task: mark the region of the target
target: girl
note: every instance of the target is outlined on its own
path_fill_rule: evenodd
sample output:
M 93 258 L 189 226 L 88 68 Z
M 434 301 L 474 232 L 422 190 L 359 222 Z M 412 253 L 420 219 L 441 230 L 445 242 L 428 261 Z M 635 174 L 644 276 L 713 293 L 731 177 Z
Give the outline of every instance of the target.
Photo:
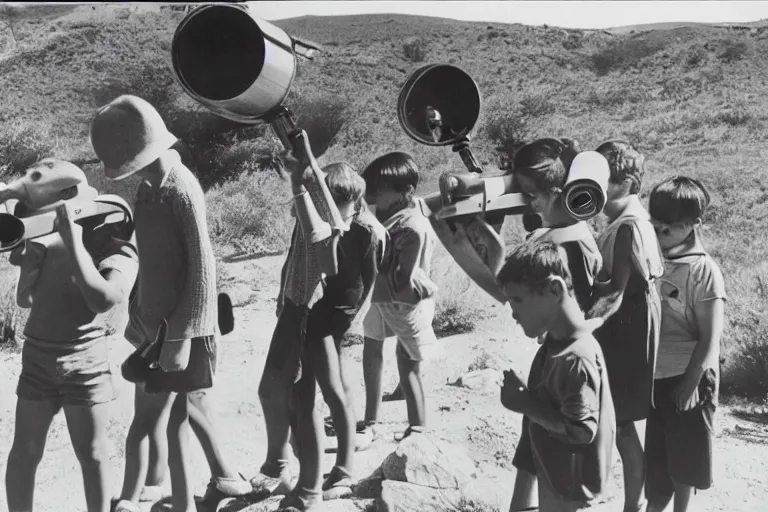
M 541 220 L 541 227 L 532 231 L 527 240 L 549 240 L 562 247 L 566 252 L 576 298 L 582 310 L 587 311 L 591 305 L 594 279 L 603 263 L 598 248 L 586 222 L 574 220 L 565 210 L 562 200 L 562 193 L 572 161 L 580 151 L 576 142 L 569 139 L 562 140 L 545 138 L 534 141 L 520 149 L 515 156 L 513 171 L 517 188 L 524 196 L 534 212 Z M 513 461 L 517 470 L 515 486 L 510 507 L 511 512 L 537 509 L 537 499 L 536 475 L 529 435 L 529 420 L 524 416 L 521 436 Z M 533 362 L 529 382 L 539 382 L 539 373 L 545 360 L 537 355 Z
M 640 512 L 645 505 L 643 495 L 645 461 L 642 447 L 634 422 L 646 419 L 651 403 L 654 371 L 660 323 L 660 302 L 654 282 L 663 272 L 662 256 L 648 213 L 642 205 L 638 196 L 644 172 L 644 157 L 626 142 L 616 140 L 603 143 L 597 149 L 609 162 L 610 176 L 604 213 L 610 221 L 598 240 L 603 259 L 603 266 L 596 283 L 597 300 L 588 316 L 603 319 L 605 324 L 594 333 L 603 350 L 613 397 L 617 424 L 617 447 L 622 460 L 625 492 L 624 512 Z
M 705 251 L 699 232 L 702 218 L 711 200 L 706 189 L 699 181 L 685 177 L 674 177 L 657 184 L 650 194 L 649 210 L 665 260 L 665 272 L 658 285 L 662 302 L 660 342 L 654 389 L 654 405 L 647 418 L 645 445 L 647 457 L 646 495 L 649 501 L 648 512 L 662 512 L 674 495 L 674 512 L 687 512 L 693 489 L 709 489 L 712 484 L 712 453 L 713 423 L 719 385 L 719 361 L 720 343 L 724 322 L 724 304 L 727 298 L 722 274 L 717 264 Z
M 63 190 L 47 204 L 32 206 L 22 197 L 17 205 L 27 208 L 27 217 L 55 208 L 58 232 L 25 242 L 11 253 L 10 263 L 21 268 L 17 297 L 18 306 L 31 309 L 24 332 L 25 340 L 22 355 L 22 370 L 19 378 L 14 440 L 8 459 L 6 478 L 8 508 L 9 512 L 30 512 L 33 508 L 36 469 L 43 455 L 49 427 L 54 416 L 63 408 L 75 453 L 81 465 L 88 512 L 109 512 L 110 499 L 107 489 L 109 403 L 117 397 L 113 384 L 106 341 L 109 311 L 127 298 L 137 272 L 137 255 L 132 240 L 132 222 L 100 225 L 104 219 L 94 218 L 73 222 L 67 199 L 92 200 L 98 193 L 87 185 L 85 174 L 71 163 L 49 158 L 40 162 L 26 172 L 38 176 L 31 184 L 47 182 L 49 175 L 68 175 L 81 183 Z

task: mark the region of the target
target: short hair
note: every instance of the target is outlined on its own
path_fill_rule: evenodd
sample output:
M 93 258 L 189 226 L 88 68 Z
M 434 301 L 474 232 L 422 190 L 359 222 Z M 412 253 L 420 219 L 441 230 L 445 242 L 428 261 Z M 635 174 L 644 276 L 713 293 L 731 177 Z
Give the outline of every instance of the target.
M 566 282 L 568 293 L 573 292 L 573 284 L 571 274 L 568 265 L 567 255 L 562 247 L 548 240 L 525 241 L 513 249 L 497 275 L 497 281 L 502 286 L 511 283 L 524 285 L 535 291 L 541 291 L 546 285 L 551 275 L 560 277 Z
M 570 139 L 543 138 L 535 141 L 523 147 L 516 153 L 513 163 L 513 173 L 523 175 L 531 179 L 539 190 L 546 192 L 556 188 L 562 189 L 565 185 L 569 169 L 574 158 L 580 151 L 577 141 Z
M 595 150 L 604 156 L 609 163 L 610 175 L 610 183 L 619 184 L 630 178 L 632 183 L 630 190 L 630 194 L 638 194 L 640 191 L 645 170 L 644 166 L 645 158 L 637 149 L 628 142 L 620 139 L 605 141 Z
M 365 194 L 366 188 L 366 184 L 363 179 L 352 166 L 344 162 L 328 164 L 322 169 L 326 174 L 325 180 L 327 185 L 334 200 L 337 205 L 358 202 Z
M 380 187 L 389 188 L 397 192 L 405 192 L 409 186 L 415 190 L 419 182 L 419 170 L 413 158 L 410 154 L 402 152 L 390 152 L 377 158 L 368 165 L 363 172 L 362 176 L 365 181 L 368 193 L 376 193 Z
M 676 176 L 667 179 L 655 185 L 650 193 L 649 202 L 649 212 L 652 218 L 666 224 L 692 223 L 703 216 L 710 203 L 710 195 L 706 188 L 700 181 L 684 176 Z

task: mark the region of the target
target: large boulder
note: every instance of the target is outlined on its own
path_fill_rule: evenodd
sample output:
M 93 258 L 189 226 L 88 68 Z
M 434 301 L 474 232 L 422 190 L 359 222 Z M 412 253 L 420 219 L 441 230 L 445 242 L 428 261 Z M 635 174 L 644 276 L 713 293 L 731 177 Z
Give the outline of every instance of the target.
M 438 439 L 432 435 L 416 433 L 401 441 L 396 450 L 383 461 L 381 468 L 384 479 L 398 481 L 436 489 L 460 489 L 477 475 L 477 465 L 462 448 Z
M 461 492 L 457 489 L 438 489 L 399 481 L 385 480 L 382 485 L 381 496 L 375 502 L 375 512 L 447 512 L 457 510 L 457 505 L 461 497 Z

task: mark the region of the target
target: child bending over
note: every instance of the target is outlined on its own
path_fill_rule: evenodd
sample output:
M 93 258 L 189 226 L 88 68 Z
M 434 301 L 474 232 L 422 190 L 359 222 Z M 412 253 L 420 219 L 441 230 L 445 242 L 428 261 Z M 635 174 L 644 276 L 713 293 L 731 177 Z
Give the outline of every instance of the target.
M 615 438 L 615 418 L 609 384 L 601 350 L 575 296 L 566 251 L 548 240 L 523 243 L 512 252 L 497 277 L 515 318 L 529 337 L 545 336 L 536 358 L 541 360 L 541 369 L 532 367 L 527 387 L 513 371 L 506 371 L 500 399 L 506 408 L 524 415 L 529 420 L 528 435 L 538 482 L 538 510 L 545 512 L 579 511 L 587 509 L 604 490 L 609 479 Z

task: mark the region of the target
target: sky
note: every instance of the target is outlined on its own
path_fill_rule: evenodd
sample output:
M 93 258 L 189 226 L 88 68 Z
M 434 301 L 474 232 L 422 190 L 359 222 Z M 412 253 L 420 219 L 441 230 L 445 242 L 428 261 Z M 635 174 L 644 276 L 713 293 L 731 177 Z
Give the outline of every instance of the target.
M 532 25 L 547 25 L 571 28 L 596 29 L 651 23 L 674 22 L 744 22 L 768 19 L 768 1 L 574 1 L 411 1 L 405 0 L 387 1 L 368 0 L 364 1 L 265 1 L 251 2 L 258 16 L 267 20 L 274 20 L 308 15 L 325 16 L 380 13 L 394 13 L 442 17 L 470 21 L 517 23 Z

